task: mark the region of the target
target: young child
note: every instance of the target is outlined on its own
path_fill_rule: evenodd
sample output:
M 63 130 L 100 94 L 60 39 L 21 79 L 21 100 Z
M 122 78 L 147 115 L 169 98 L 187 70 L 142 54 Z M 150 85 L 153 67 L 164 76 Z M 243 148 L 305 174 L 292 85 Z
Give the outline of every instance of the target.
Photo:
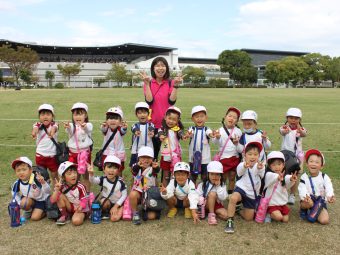
M 285 158 L 282 152 L 278 151 L 273 151 L 268 154 L 267 160 L 268 166 L 268 170 L 265 174 L 265 184 L 264 189 L 265 197 L 269 197 L 272 196 L 269 202 L 268 211 L 270 217 L 276 221 L 287 223 L 289 219 L 289 214 L 290 210 L 287 205 L 288 201 L 288 194 L 287 189 L 294 185 L 297 180 L 297 174 L 295 173 L 292 175 L 284 175 L 285 171 Z
M 214 137 L 213 132 L 210 128 L 205 126 L 205 122 L 207 121 L 207 111 L 205 107 L 200 105 L 193 107 L 191 113 L 193 123 L 194 121 L 194 126 L 189 127 L 188 132 L 189 137 L 190 135 L 189 152 L 189 160 L 191 172 L 191 178 L 195 184 L 200 173 L 201 175 L 201 180 L 206 180 L 207 170 L 207 165 L 211 160 L 211 154 L 210 150 L 209 139 Z
M 17 202 L 24 211 L 24 216 L 26 219 L 30 218 L 35 221 L 42 219 L 45 215 L 45 199 L 49 196 L 50 190 L 50 186 L 38 172 L 34 173 L 32 167 L 32 163 L 30 159 L 26 157 L 20 157 L 12 162 L 12 166 L 18 179 L 13 185 L 12 190 L 12 197 L 15 192 L 17 193 L 15 198 Z
M 306 137 L 307 133 L 306 129 L 302 127 L 301 123 L 302 113 L 299 108 L 289 108 L 286 113 L 286 121 L 284 125 L 280 127 L 279 131 L 283 138 L 281 146 L 281 150 L 287 150 L 293 152 L 296 156 L 299 161 L 300 165 L 300 172 L 302 172 L 303 166 L 303 162 L 304 158 L 302 146 L 302 137 Z M 295 202 L 295 195 L 297 188 L 297 183 L 291 187 L 291 190 L 288 203 L 293 205 Z
M 248 111 L 243 112 L 241 119 L 242 120 L 244 133 L 242 135 L 237 146 L 238 146 L 238 150 L 243 150 L 246 145 L 250 142 L 260 142 L 262 145 L 262 149 L 261 151 L 259 160 L 265 162 L 266 160 L 265 149 L 269 149 L 271 147 L 271 143 L 268 137 L 266 132 L 261 130 L 257 129 L 257 114 L 256 112 L 251 110 L 246 110 Z
M 181 115 L 181 110 L 174 106 L 168 108 L 162 123 L 162 128 L 159 132 L 159 137 L 162 142 L 161 149 L 161 153 L 162 157 L 161 158 L 160 167 L 162 171 L 162 184 L 165 188 L 167 186 L 170 180 L 171 172 L 173 171 L 173 167 L 175 163 L 181 161 L 181 148 L 179 140 L 184 138 L 183 131 L 184 127 L 180 119 Z
M 138 154 L 138 162 L 132 166 L 132 173 L 134 177 L 134 183 L 131 191 L 129 197 L 131 209 L 133 214 L 132 223 L 136 225 L 141 225 L 141 220 L 140 215 L 137 209 L 138 205 L 141 201 L 143 190 L 147 189 L 148 187 L 157 186 L 157 175 L 160 170 L 158 163 L 153 161 L 154 155 L 153 149 L 150 147 L 144 146 L 139 149 Z M 149 209 L 143 216 L 145 220 L 150 219 L 148 220 L 160 219 L 160 212 L 156 212 Z
M 120 159 L 116 156 L 110 155 L 105 158 L 103 170 L 105 175 L 100 177 L 94 175 L 93 165 L 88 164 L 88 170 L 90 178 L 90 182 L 97 185 L 101 186 L 101 193 L 100 191 L 101 198 L 100 202 L 102 211 L 102 219 L 109 219 L 113 222 L 117 222 L 122 218 L 123 210 L 122 206 L 124 202 L 127 197 L 127 189 L 123 179 L 119 176 L 121 163 Z
M 222 120 L 222 126 L 217 130 L 215 135 L 215 139 L 211 139 L 214 143 L 218 143 L 219 149 L 219 154 L 220 161 L 223 166 L 223 179 L 225 182 L 228 178 L 228 195 L 231 195 L 234 189 L 235 185 L 236 169 L 240 161 L 240 155 L 243 149 L 236 145 L 238 145 L 239 140 L 242 135 L 242 131 L 238 128 L 237 123 L 239 119 L 241 114 L 240 110 L 234 107 L 229 107 L 226 112 L 225 116 Z
M 124 117 L 122 109 L 118 106 L 117 107 L 113 107 L 107 110 L 106 115 L 106 121 L 101 124 L 101 131 L 104 136 L 103 144 L 103 148 L 107 142 L 111 140 L 106 149 L 104 150 L 102 158 L 103 163 L 105 159 L 108 155 L 114 155 L 121 160 L 120 172 L 120 176 L 122 176 L 122 172 L 124 169 L 124 163 L 126 159 L 125 148 L 123 140 L 123 136 L 127 133 L 127 123 L 123 119 Z
M 64 127 L 69 137 L 68 145 L 69 149 L 69 161 L 78 164 L 78 172 L 83 178 L 83 182 L 87 189 L 90 190 L 90 186 L 89 177 L 87 170 L 87 163 L 91 163 L 91 146 L 93 145 L 92 136 L 93 125 L 89 122 L 88 111 L 88 107 L 86 104 L 78 102 L 73 105 L 71 109 L 72 115 L 72 123 L 64 123 Z
M 202 197 L 205 201 L 203 204 L 208 211 L 208 224 L 213 225 L 217 225 L 216 215 L 223 220 L 227 220 L 227 210 L 224 208 L 223 203 L 226 200 L 227 196 L 226 186 L 223 180 L 222 173 L 223 175 L 223 165 L 218 161 L 211 161 L 207 166 L 208 177 L 206 182 L 202 182 L 198 185 L 197 190 L 200 196 L 200 201 Z
M 138 156 L 137 153 L 139 149 L 143 146 L 147 146 L 153 149 L 153 144 L 152 139 L 154 135 L 154 131 L 155 129 L 154 125 L 150 122 L 148 122 L 149 109 L 149 105 L 147 103 L 143 102 L 138 102 L 135 106 L 135 113 L 138 119 L 138 122 L 134 124 L 131 128 L 132 133 L 133 135 L 132 140 L 131 157 L 129 166 L 132 167 L 137 161 Z
M 49 170 L 51 174 L 52 183 L 54 183 L 55 179 L 58 179 L 58 174 L 57 172 L 58 168 L 58 164 L 55 157 L 56 155 L 56 146 L 51 139 L 52 137 L 57 143 L 58 124 L 54 122 L 54 109 L 52 105 L 48 104 L 41 104 L 38 109 L 39 122 L 37 122 L 33 125 L 32 134 L 32 138 L 36 140 L 36 158 L 35 156 L 36 165 L 45 168 Z
M 248 142 L 245 148 L 244 162 L 239 163 L 237 170 L 237 174 L 240 178 L 236 183 L 236 187 L 234 191 L 229 200 L 228 209 L 228 215 L 227 224 L 225 228 L 225 233 L 234 233 L 234 216 L 237 202 L 242 201 L 243 207 L 244 207 L 240 212 L 241 216 L 246 220 L 249 221 L 253 220 L 255 211 L 256 203 L 256 197 L 258 196 L 261 184 L 261 178 L 263 178 L 265 171 L 265 166 L 260 160 L 260 154 L 263 149 L 261 142 Z
M 169 210 L 167 217 L 172 218 L 176 216 L 178 208 L 184 208 L 184 216 L 188 219 L 192 218 L 195 224 L 199 222 L 199 217 L 197 213 L 197 206 L 199 199 L 198 193 L 195 188 L 195 184 L 193 182 L 189 177 L 190 173 L 190 167 L 188 163 L 182 162 L 177 162 L 174 168 L 174 179 L 171 180 L 167 187 L 163 186 L 160 188 L 162 198 L 167 201 L 167 203 Z
M 57 202 L 57 205 L 61 213 L 60 217 L 55 224 L 60 225 L 65 225 L 69 220 L 70 215 L 72 220 L 73 225 L 78 226 L 84 223 L 86 212 L 90 211 L 89 210 L 88 205 L 87 192 L 85 186 L 79 182 L 78 177 L 77 165 L 75 163 L 68 161 L 61 163 L 58 169 L 58 173 L 60 178 L 58 182 L 57 181 L 54 187 L 54 191 L 50 198 L 51 202 L 53 203 Z
M 321 224 L 329 224 L 329 216 L 326 203 L 334 203 L 336 199 L 335 198 L 334 192 L 331 180 L 327 174 L 321 172 L 324 166 L 325 162 L 324 156 L 319 150 L 315 149 L 311 149 L 306 152 L 305 156 L 308 173 L 306 172 L 302 174 L 298 188 L 300 199 L 300 214 L 301 218 L 305 219 L 309 217 L 317 217 L 316 220 Z M 314 207 L 316 203 L 320 203 L 319 208 L 316 213 L 316 215 L 312 215 Z

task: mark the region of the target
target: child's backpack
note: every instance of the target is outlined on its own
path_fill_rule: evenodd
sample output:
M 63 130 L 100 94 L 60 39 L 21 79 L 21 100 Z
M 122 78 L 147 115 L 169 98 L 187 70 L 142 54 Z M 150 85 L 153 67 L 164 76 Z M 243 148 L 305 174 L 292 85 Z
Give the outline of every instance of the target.
M 57 203 L 52 203 L 50 199 L 51 195 L 49 195 L 46 200 L 46 215 L 48 219 L 52 219 L 54 220 L 58 219 L 61 215 L 60 211 L 57 205 Z
M 166 202 L 161 196 L 159 188 L 156 186 L 151 186 L 153 187 L 149 187 L 147 190 L 143 191 L 143 196 L 142 201 L 143 209 L 145 210 L 160 211 L 166 208 Z
M 295 172 L 300 170 L 300 165 L 298 160 L 294 152 L 292 152 L 288 150 L 284 150 L 280 151 L 284 154 L 285 160 L 285 164 L 286 174 L 290 174 L 295 173 Z
M 38 173 L 42 176 L 47 183 L 50 183 L 50 177 L 48 172 L 46 168 L 39 166 L 33 166 L 32 169 L 33 167 L 33 172 Z

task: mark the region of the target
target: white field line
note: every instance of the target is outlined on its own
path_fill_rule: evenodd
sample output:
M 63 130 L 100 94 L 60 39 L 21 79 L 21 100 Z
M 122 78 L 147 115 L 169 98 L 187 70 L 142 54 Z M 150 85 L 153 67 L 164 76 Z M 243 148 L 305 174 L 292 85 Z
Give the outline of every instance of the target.
M 340 125 L 340 123 L 324 122 L 326 123 L 305 123 L 304 121 L 303 125 Z M 39 120 L 37 119 L 8 119 L 4 118 L 6 119 L 0 119 L 0 121 L 30 121 L 35 122 Z M 262 122 L 259 124 L 264 125 L 281 125 L 285 124 L 283 122 L 277 123 L 262 123 Z M 208 124 L 219 124 L 222 122 L 218 121 L 220 122 L 205 122 Z M 91 119 L 90 122 L 102 122 L 105 120 L 95 120 Z M 69 121 L 71 120 L 57 120 L 57 122 L 64 122 Z M 133 121 L 127 121 L 125 122 L 131 123 L 135 123 L 137 120 Z M 192 124 L 192 122 L 188 122 L 184 121 L 183 123 L 188 124 Z
M 16 144 L 0 144 L 0 147 L 34 147 L 37 145 L 32 144 L 32 145 Z M 323 153 L 340 153 L 340 151 L 320 151 Z M 101 149 L 101 147 L 94 147 L 94 149 L 98 149 L 97 150 Z M 128 151 L 131 149 L 128 147 L 126 148 L 124 148 Z M 188 151 L 188 149 L 182 149 L 182 151 Z M 211 151 L 215 152 L 218 150 L 212 150 Z M 268 152 L 270 152 L 269 150 Z

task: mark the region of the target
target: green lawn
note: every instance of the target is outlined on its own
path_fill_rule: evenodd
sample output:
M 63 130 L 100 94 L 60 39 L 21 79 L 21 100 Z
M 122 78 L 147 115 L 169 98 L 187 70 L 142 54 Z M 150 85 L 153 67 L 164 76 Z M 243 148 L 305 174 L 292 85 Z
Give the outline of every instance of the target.
M 330 206 L 331 224 L 325 227 L 304 223 L 297 218 L 297 206 L 293 206 L 291 223 L 285 225 L 275 223 L 263 226 L 252 223 L 247 223 L 237 218 L 237 233 L 231 237 L 224 234 L 222 221 L 216 228 L 209 226 L 205 222 L 196 227 L 181 217 L 174 220 L 163 219 L 158 222 L 149 222 L 137 228 L 126 222 L 112 224 L 107 222 L 96 227 L 88 222 L 77 229 L 69 225 L 61 229 L 45 219 L 41 222 L 31 223 L 17 229 L 10 229 L 6 208 L 10 197 L 10 184 L 16 179 L 9 163 L 18 156 L 27 155 L 34 161 L 35 144 L 30 135 L 33 123 L 38 120 L 37 109 L 40 104 L 47 103 L 54 105 L 57 121 L 70 120 L 71 116 L 70 109 L 73 103 L 80 101 L 88 104 L 90 121 L 94 124 L 93 138 L 95 143 L 94 155 L 101 145 L 103 139 L 99 129 L 100 122 L 104 121 L 106 109 L 120 104 L 130 126 L 135 121 L 134 108 L 135 102 L 144 100 L 141 88 L 125 88 L 123 89 L 84 89 L 0 91 L 0 201 L 1 205 L 0 216 L 0 254 L 14 254 L 25 248 L 31 247 L 35 252 L 42 250 L 38 243 L 42 242 L 50 248 L 51 254 L 70 252 L 72 241 L 66 239 L 72 237 L 76 241 L 87 241 L 74 252 L 103 253 L 115 249 L 121 253 L 169 253 L 169 245 L 176 251 L 185 250 L 190 254 L 217 254 L 236 253 L 247 254 L 252 250 L 256 255 L 270 252 L 277 254 L 290 250 L 305 254 L 310 247 L 314 254 L 321 246 L 325 245 L 324 253 L 334 254 L 339 248 L 339 216 L 337 212 L 340 208 L 337 204 Z M 207 108 L 209 117 L 207 126 L 218 128 L 228 106 L 235 106 L 243 111 L 249 109 L 255 110 L 258 114 L 258 128 L 267 131 L 272 144 L 272 150 L 279 150 L 281 143 L 281 137 L 278 131 L 279 127 L 285 120 L 285 112 L 290 107 L 300 107 L 303 113 L 302 123 L 308 130 L 308 135 L 303 142 L 304 149 L 317 148 L 324 152 L 326 159 L 325 172 L 331 176 L 338 191 L 340 184 L 338 169 L 340 162 L 340 89 L 190 89 L 180 88 L 176 106 L 181 108 L 183 115 L 182 119 L 186 127 L 191 124 L 190 113 L 193 106 L 200 104 Z M 59 141 L 66 140 L 66 135 L 62 127 L 59 133 Z M 131 143 L 130 131 L 125 139 L 125 147 L 129 147 Z M 184 151 L 184 159 L 187 159 L 187 142 L 182 144 Z M 126 169 L 124 176 L 129 178 L 130 174 Z M 54 243 L 57 238 L 60 245 Z M 215 144 L 211 149 L 216 150 Z M 149 243 L 151 248 L 147 250 Z

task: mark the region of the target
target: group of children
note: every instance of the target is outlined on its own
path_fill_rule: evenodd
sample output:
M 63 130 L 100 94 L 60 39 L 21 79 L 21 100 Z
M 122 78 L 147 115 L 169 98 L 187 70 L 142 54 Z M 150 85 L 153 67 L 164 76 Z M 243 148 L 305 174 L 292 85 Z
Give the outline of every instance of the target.
M 168 208 L 167 217 L 172 218 L 184 207 L 184 218 L 192 218 L 195 223 L 205 218 L 206 210 L 209 225 L 217 225 L 217 218 L 228 221 L 224 232 L 234 233 L 234 216 L 237 212 L 246 220 L 253 220 L 255 216 L 259 197 L 269 198 L 267 217 L 276 221 L 288 222 L 290 209 L 286 204 L 295 202 L 295 192 L 297 188 L 300 200 L 300 217 L 309 219 L 316 211 L 316 220 L 322 224 L 328 224 L 329 218 L 326 205 L 335 201 L 332 184 L 329 177 L 321 171 L 325 163 L 324 155 L 316 149 L 309 150 L 304 154 L 302 148 L 302 137 L 306 136 L 306 129 L 301 126 L 302 112 L 297 108 L 289 108 L 286 114 L 286 122 L 279 129 L 283 139 L 281 149 L 291 151 L 301 165 L 306 162 L 307 169 L 298 182 L 298 172 L 289 173 L 285 167 L 286 156 L 280 151 L 265 152 L 272 146 L 267 133 L 257 128 L 257 112 L 250 110 L 242 112 L 235 107 L 229 107 L 224 114 L 220 128 L 213 130 L 205 125 L 208 117 L 206 108 L 200 105 L 193 107 L 191 113 L 192 125 L 186 130 L 181 121 L 182 110 L 175 106 L 169 106 L 162 123 L 162 128 L 156 131 L 153 124 L 149 122 L 149 104 L 139 101 L 135 106 L 135 114 L 138 120 L 131 128 L 132 134 L 131 156 L 129 164 L 133 178 L 133 183 L 130 192 L 121 173 L 125 169 L 126 153 L 123 139 L 128 130 L 121 107 L 113 107 L 107 110 L 106 117 L 100 128 L 104 138 L 99 160 L 103 169 L 103 176 L 95 176 L 91 158 L 93 125 L 89 122 L 88 107 L 85 103 L 76 103 L 71 107 L 72 121 L 63 123 L 64 128 L 69 137 L 67 144 L 69 150 L 68 161 L 59 164 L 56 157 L 59 126 L 55 121 L 55 115 L 53 105 L 43 103 L 38 109 L 39 121 L 33 125 L 32 136 L 36 141 L 36 165 L 49 170 L 53 187 L 52 195 L 50 186 L 38 172 L 33 172 L 31 160 L 26 157 L 21 157 L 13 161 L 12 166 L 18 179 L 14 184 L 12 190 L 26 217 L 37 221 L 45 216 L 45 200 L 49 199 L 51 203 L 56 203 L 61 214 L 56 223 L 63 226 L 70 219 L 74 225 L 81 225 L 89 212 L 89 193 L 93 184 L 101 187 L 99 203 L 101 204 L 102 218 L 118 222 L 123 216 L 123 206 L 128 205 L 131 209 L 132 222 L 137 225 L 141 224 L 141 218 L 146 220 L 159 219 L 161 215 L 160 210 L 146 209 L 141 217 L 138 209 L 146 190 L 156 186 L 162 199 L 166 200 Z M 153 140 L 156 136 L 162 141 L 160 162 L 154 157 Z M 180 140 L 189 141 L 189 154 L 188 163 L 183 162 Z M 218 145 L 218 152 L 211 158 L 210 143 Z M 243 125 L 243 133 L 238 125 L 240 118 Z M 161 174 L 161 184 L 158 183 L 158 174 Z M 227 208 L 223 203 L 229 199 Z

